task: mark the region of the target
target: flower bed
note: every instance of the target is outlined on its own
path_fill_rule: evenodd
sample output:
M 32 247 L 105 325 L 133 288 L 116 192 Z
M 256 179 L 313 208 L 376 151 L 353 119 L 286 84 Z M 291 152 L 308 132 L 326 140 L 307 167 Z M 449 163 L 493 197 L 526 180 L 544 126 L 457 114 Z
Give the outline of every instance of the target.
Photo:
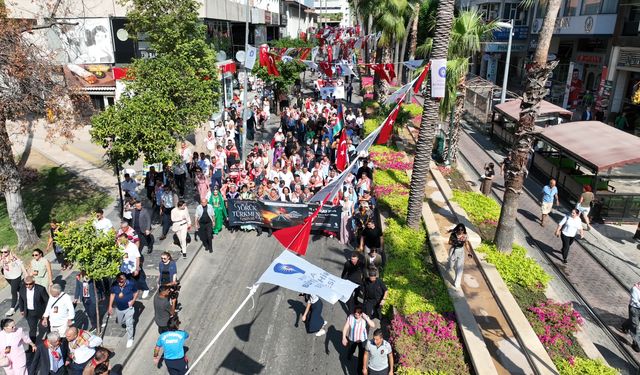
M 579 345 L 574 345 L 575 341 L 574 334 L 584 322 L 580 314 L 574 310 L 570 303 L 559 303 L 552 300 L 548 300 L 531 306 L 527 309 L 527 314 L 530 322 L 539 339 L 545 347 L 554 362 L 565 359 L 572 360 L 577 356 L 585 355 Z
M 526 255 L 526 249 L 518 245 L 514 245 L 512 252 L 509 254 L 498 251 L 494 244 L 488 243 L 483 243 L 475 250 L 487 254 L 486 260 L 495 266 L 501 276 L 509 288 L 518 285 L 532 291 L 540 289 L 544 291 L 552 277 L 547 274 L 537 262 Z
M 457 335 L 455 322 L 451 317 L 453 307 L 444 283 L 431 259 L 426 246 L 426 233 L 423 229 L 414 230 L 404 225 L 404 218 L 407 212 L 409 179 L 405 171 L 410 168 L 405 154 L 384 146 L 373 146 L 370 155 L 376 166 L 374 174 L 374 191 L 380 206 L 389 210 L 394 217 L 387 219 L 384 237 L 387 260 L 383 278 L 390 292 L 383 310 L 386 315 L 392 314 L 393 307 L 397 313 L 393 317 L 391 327 L 391 341 L 398 356 L 397 374 L 410 375 L 468 374 L 469 370 L 465 362 L 463 348 Z
M 452 318 L 430 312 L 420 312 L 404 316 L 400 314 L 395 315 L 391 323 L 391 333 L 390 342 L 399 353 L 398 365 L 403 368 L 409 368 L 420 373 L 430 373 L 429 371 L 435 369 L 446 369 L 447 374 L 468 374 L 469 370 L 464 360 L 464 352 L 457 336 L 456 323 Z

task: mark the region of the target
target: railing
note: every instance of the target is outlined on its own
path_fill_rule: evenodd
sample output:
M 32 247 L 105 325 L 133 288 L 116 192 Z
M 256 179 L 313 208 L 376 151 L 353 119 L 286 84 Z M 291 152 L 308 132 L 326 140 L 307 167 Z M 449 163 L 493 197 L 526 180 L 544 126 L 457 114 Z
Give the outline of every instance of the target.
M 640 194 L 624 194 L 603 192 L 605 193 L 598 193 L 597 196 L 598 204 L 602 206 L 599 209 L 599 217 L 611 221 L 632 221 L 637 222 L 640 218 Z

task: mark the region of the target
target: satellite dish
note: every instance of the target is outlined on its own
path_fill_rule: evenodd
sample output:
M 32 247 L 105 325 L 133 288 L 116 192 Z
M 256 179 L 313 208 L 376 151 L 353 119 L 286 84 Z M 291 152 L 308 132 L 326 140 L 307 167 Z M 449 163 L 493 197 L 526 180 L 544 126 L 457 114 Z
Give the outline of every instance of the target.
M 245 52 L 244 50 L 240 50 L 236 52 L 235 57 L 237 61 L 244 64 L 246 56 Z
M 221 62 L 227 60 L 227 56 L 225 52 L 223 51 L 219 51 L 216 55 L 216 60 L 217 62 Z

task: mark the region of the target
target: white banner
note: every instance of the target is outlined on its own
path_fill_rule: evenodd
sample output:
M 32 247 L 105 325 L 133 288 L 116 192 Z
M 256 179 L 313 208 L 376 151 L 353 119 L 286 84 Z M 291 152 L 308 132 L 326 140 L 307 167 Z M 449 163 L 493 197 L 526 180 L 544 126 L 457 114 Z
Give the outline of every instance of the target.
M 445 96 L 446 82 L 446 67 L 447 59 L 431 59 L 431 98 L 442 98 Z
M 315 62 L 317 54 L 318 54 L 319 48 L 320 47 L 313 47 L 311 51 L 311 61 L 314 62 Z
M 245 66 L 247 69 L 252 70 L 255 64 L 258 53 L 258 49 L 257 48 L 250 45 L 248 45 L 248 49 L 246 52 L 245 62 Z
M 300 293 L 304 293 L 316 295 L 334 305 L 338 300 L 345 302 L 349 299 L 353 291 L 358 285 L 350 281 L 342 279 L 312 264 L 289 251 L 285 250 L 271 263 L 269 267 L 261 276 L 257 283 L 267 283 L 283 287 Z

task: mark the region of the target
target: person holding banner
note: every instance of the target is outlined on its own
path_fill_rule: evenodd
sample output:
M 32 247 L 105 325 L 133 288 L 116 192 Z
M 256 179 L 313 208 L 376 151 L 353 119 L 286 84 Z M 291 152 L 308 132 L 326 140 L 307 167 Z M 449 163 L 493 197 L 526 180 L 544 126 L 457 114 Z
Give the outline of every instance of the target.
M 363 310 L 361 306 L 356 306 L 351 314 L 347 318 L 342 331 L 342 345 L 348 348 L 347 351 L 347 360 L 351 361 L 356 349 L 358 349 L 358 368 L 362 368 L 364 361 L 364 350 L 368 337 L 368 332 L 369 328 L 375 328 L 375 324 Z
M 315 333 L 315 336 L 318 337 L 322 336 L 327 333 L 324 327 L 328 322 L 324 321 L 322 316 L 323 304 L 322 300 L 316 295 L 310 294 L 304 294 L 304 297 L 307 304 L 304 312 L 302 316 L 302 321 L 305 322 L 307 333 Z

